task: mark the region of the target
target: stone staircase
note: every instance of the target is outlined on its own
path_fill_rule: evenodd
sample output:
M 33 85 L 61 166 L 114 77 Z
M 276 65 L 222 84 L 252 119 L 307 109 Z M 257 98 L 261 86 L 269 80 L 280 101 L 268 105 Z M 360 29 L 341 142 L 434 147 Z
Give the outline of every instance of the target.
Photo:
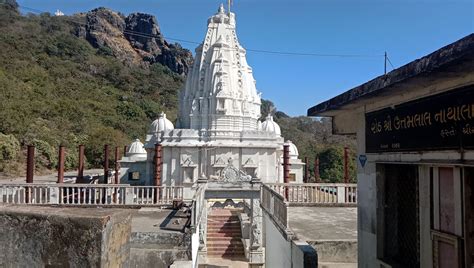
M 239 211 L 227 209 L 212 209 L 208 215 L 207 236 L 207 250 L 208 258 L 218 258 L 241 259 L 245 259 L 244 248 L 241 239 L 242 238 L 240 222 L 238 216 L 237 217 Z

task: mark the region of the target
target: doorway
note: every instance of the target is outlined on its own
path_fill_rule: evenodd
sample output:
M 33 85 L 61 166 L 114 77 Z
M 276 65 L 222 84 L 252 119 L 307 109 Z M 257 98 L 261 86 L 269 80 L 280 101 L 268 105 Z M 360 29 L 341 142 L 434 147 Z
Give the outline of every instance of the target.
M 377 190 L 379 194 L 377 198 L 377 203 L 378 230 L 377 234 L 378 242 L 378 258 L 387 264 L 393 267 L 420 267 L 419 238 L 419 218 L 418 185 L 418 166 L 414 165 L 382 164 L 377 164 Z

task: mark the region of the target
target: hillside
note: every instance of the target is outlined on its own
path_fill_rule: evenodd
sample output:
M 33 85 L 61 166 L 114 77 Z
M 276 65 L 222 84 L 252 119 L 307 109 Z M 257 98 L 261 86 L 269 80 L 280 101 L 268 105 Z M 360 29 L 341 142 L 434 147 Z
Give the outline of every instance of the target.
M 136 55 L 134 63 L 125 60 L 126 54 L 118 56 L 112 43 L 118 46 L 133 43 L 138 46 L 138 40 L 128 41 L 125 37 L 112 39 L 100 33 L 97 25 L 94 33 L 102 38 L 100 42 L 97 36 L 95 44 L 87 40 L 91 35 L 91 23 L 84 36 L 76 34 L 84 27 L 70 17 L 53 17 L 48 14 L 21 16 L 12 5 L 0 4 L 0 121 L 0 172 L 18 173 L 24 168 L 16 162 L 22 163 L 22 154 L 14 153 L 20 150 L 20 146 L 31 144 L 37 145 L 39 167 L 53 168 L 55 164 L 57 146 L 62 143 L 69 148 L 74 148 L 82 142 L 87 146 L 86 156 L 90 165 L 98 165 L 100 161 L 102 144 L 107 143 L 121 145 L 126 144 L 134 137 L 143 137 L 149 122 L 156 117 L 160 111 L 165 110 L 171 119 L 175 119 L 177 110 L 177 92 L 184 85 L 183 73 L 175 72 L 158 61 L 164 57 L 168 63 L 183 63 L 181 56 L 190 52 L 163 42 L 152 51 L 152 43 L 140 50 L 133 50 Z M 110 15 L 122 20 L 124 16 L 105 9 L 99 9 L 79 16 L 107 24 L 100 16 Z M 76 153 L 70 153 L 66 164 L 69 168 L 75 165 Z M 152 23 L 153 28 L 156 34 L 158 27 Z M 172 59 L 174 52 L 180 55 Z M 148 57 L 143 53 L 148 48 Z M 150 55 L 157 55 L 153 60 Z
M 290 117 L 281 111 L 278 111 L 272 102 L 268 100 L 262 100 L 262 116 L 266 116 L 271 110 L 274 115 L 274 119 L 279 125 L 281 129 L 282 135 L 287 140 L 291 140 L 297 147 L 299 151 L 299 156 L 303 162 L 305 157 L 308 157 L 310 176 L 314 180 L 314 161 L 317 156 L 320 160 L 320 176 L 325 180 L 333 182 L 342 182 L 344 171 L 344 148 L 346 145 L 349 149 L 349 170 L 350 177 L 355 182 L 356 174 L 356 143 L 354 137 L 337 135 L 332 134 L 331 120 L 327 118 L 323 118 L 318 120 L 304 116 L 296 117 Z

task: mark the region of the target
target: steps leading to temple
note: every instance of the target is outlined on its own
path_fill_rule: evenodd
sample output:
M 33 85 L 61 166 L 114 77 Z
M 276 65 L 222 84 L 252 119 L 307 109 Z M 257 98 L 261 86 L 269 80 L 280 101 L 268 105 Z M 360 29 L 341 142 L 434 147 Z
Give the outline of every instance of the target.
M 210 211 L 208 216 L 207 235 L 207 253 L 210 258 L 216 257 L 237 258 L 245 258 L 243 245 L 241 239 L 242 237 L 240 223 L 238 216 L 238 211 L 223 209 L 215 209 Z

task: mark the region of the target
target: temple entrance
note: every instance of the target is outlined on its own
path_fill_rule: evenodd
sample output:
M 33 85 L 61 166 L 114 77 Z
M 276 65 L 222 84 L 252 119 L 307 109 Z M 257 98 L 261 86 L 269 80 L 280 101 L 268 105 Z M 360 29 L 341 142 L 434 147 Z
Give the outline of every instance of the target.
M 200 242 L 198 254 L 199 264 L 208 264 L 212 258 L 231 259 L 241 261 L 248 261 L 248 265 L 255 267 L 263 266 L 264 262 L 264 256 L 262 242 L 262 213 L 260 205 L 260 193 L 261 181 L 255 178 L 252 178 L 229 164 L 223 171 L 221 177 L 214 179 L 202 179 L 198 180 L 198 186 L 202 191 L 202 198 L 197 198 L 198 202 L 202 202 L 201 208 L 202 214 L 199 221 L 199 236 Z

